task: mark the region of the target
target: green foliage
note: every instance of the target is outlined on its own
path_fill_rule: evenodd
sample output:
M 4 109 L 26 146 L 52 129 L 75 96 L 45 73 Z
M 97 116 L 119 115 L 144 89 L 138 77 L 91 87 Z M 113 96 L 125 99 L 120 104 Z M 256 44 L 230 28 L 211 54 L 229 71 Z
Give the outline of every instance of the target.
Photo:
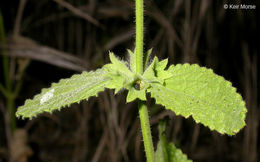
M 182 65 L 171 66 L 167 71 L 172 74 L 172 77 L 164 80 L 164 84 L 152 83 L 149 92 L 151 92 L 151 96 L 156 99 L 156 103 L 164 105 L 168 109 L 174 111 L 177 115 L 181 115 L 186 118 L 191 115 L 197 123 L 201 123 L 213 130 L 216 130 L 221 133 L 225 133 L 231 135 L 236 133 L 245 126 L 245 115 L 246 111 L 245 104 L 241 97 L 232 86 L 230 82 L 224 80 L 224 78 L 217 75 L 213 73 L 213 71 L 208 69 L 199 67 L 198 65 L 193 65 L 186 64 Z
M 160 139 L 157 145 L 157 149 L 155 153 L 155 156 L 156 162 L 192 162 L 192 160 L 189 160 L 186 155 L 172 143 L 167 142 L 165 134 L 166 122 L 164 121 L 160 121 L 159 124 L 158 128 L 159 130 L 159 139 Z
M 99 69 L 93 72 L 84 72 L 81 74 L 77 74 L 68 79 L 63 79 L 58 83 L 54 83 L 51 87 L 47 89 L 43 89 L 41 93 L 33 98 L 33 100 L 27 100 L 23 106 L 19 107 L 17 112 L 15 116 L 25 118 L 30 118 L 34 117 L 40 113 L 45 112 L 51 112 L 55 110 L 59 110 L 63 107 L 68 106 L 73 103 L 78 103 L 82 100 L 87 99 L 92 96 L 96 96 L 99 92 L 104 90 L 107 85 L 111 84 L 112 80 L 108 77 L 108 73 L 103 69 Z
M 109 55 L 111 63 L 104 66 L 104 68 L 107 70 L 109 77 L 114 81 L 109 84 L 107 88 L 115 89 L 116 94 L 120 89 L 124 88 L 128 88 L 132 87 L 130 86 L 134 81 L 135 74 L 128 68 L 128 66 L 127 62 L 119 60 L 114 54 L 110 52 Z
M 127 89 L 128 93 L 126 101 L 130 102 L 136 99 L 146 100 L 146 93 L 150 92 L 152 97 L 156 99 L 156 103 L 160 104 L 173 111 L 178 115 L 182 115 L 186 118 L 192 116 L 197 123 L 201 123 L 213 130 L 231 135 L 236 133 L 245 126 L 245 115 L 246 111 L 245 104 L 240 96 L 232 85 L 222 77 L 214 74 L 212 70 L 206 68 L 188 64 L 172 66 L 165 70 L 168 60 L 166 59 L 159 62 L 156 56 L 141 76 L 135 73 L 135 64 L 131 62 L 135 57 L 135 53 L 129 51 L 130 55 L 130 63 L 120 60 L 112 53 L 109 54 L 111 63 L 106 65 L 101 69 L 94 72 L 84 72 L 79 75 L 75 75 L 69 79 L 64 79 L 47 89 L 43 89 L 42 93 L 38 95 L 32 100 L 27 100 L 24 106 L 20 107 L 17 112 L 17 116 L 27 117 L 30 118 L 42 112 L 52 112 L 52 111 L 76 102 L 79 103 L 80 101 L 96 95 L 105 88 L 115 89 L 116 94 L 120 89 Z
M 43 89 L 41 93 L 37 95 L 31 100 L 27 100 L 23 106 L 19 107 L 15 116 L 25 118 L 31 118 L 42 112 L 52 112 L 60 109 L 73 103 L 77 103 L 92 96 L 95 96 L 106 88 L 115 89 L 115 93 L 122 89 L 128 89 L 128 94 L 126 100 L 128 102 L 138 99 L 143 101 L 139 101 L 139 111 L 145 150 L 148 162 L 156 161 L 161 162 L 189 161 L 185 155 L 171 143 L 168 143 L 164 134 L 165 128 L 165 124 L 160 124 L 159 130 L 160 134 L 160 138 L 155 156 L 150 130 L 148 113 L 146 105 L 142 102 L 146 100 L 146 92 L 151 93 L 151 97 L 155 98 L 156 103 L 160 104 L 173 111 L 178 115 L 182 115 L 186 118 L 192 116 L 197 123 L 201 123 L 213 130 L 231 135 L 236 133 L 245 126 L 245 117 L 246 111 L 245 104 L 241 97 L 232 86 L 230 82 L 224 80 L 224 78 L 214 74 L 211 70 L 194 65 L 185 64 L 181 65 L 171 66 L 165 71 L 168 60 L 159 61 L 157 57 L 154 58 L 150 65 L 148 64 L 151 52 L 149 49 L 143 56 L 143 0 L 136 0 L 136 52 L 129 51 L 130 57 L 130 63 L 120 60 L 112 53 L 109 55 L 111 63 L 104 66 L 104 67 L 93 72 L 85 72 L 75 75 L 68 79 L 63 79 L 58 83 L 54 83 L 49 89 Z
M 134 86 L 138 84 L 144 83 L 140 81 L 140 77 L 141 78 L 137 73 L 136 75 L 135 70 L 134 72 L 136 66 L 134 62 L 133 64 L 134 57 L 135 59 L 135 54 L 129 50 L 128 49 L 130 56 L 130 60 L 133 60 L 129 62 L 130 66 L 130 69 L 128 66 L 128 63 L 117 59 L 113 53 L 110 53 L 110 56 L 111 64 L 104 65 L 107 70 L 109 74 L 109 77 L 113 80 L 112 84 L 109 85 L 108 88 L 116 89 L 116 94 L 120 89 L 124 88 L 129 90 L 127 97 L 127 102 L 130 102 L 138 98 L 142 100 L 146 100 L 145 94 L 145 90 L 144 88 L 137 90 Z

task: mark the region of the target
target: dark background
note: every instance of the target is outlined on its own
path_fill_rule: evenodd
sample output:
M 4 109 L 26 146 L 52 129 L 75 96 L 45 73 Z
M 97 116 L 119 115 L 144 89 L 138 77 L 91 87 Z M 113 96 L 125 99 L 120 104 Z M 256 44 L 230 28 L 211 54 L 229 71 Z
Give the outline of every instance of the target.
M 186 153 L 191 160 L 198 161 L 212 161 L 217 162 L 232 161 L 256 162 L 260 159 L 259 124 L 260 115 L 259 108 L 258 85 L 258 60 L 259 34 L 257 18 L 259 1 L 241 1 L 177 0 L 173 1 L 157 0 L 151 1 L 147 0 L 145 6 L 145 50 L 153 48 L 152 55 L 156 55 L 161 59 L 169 58 L 169 63 L 173 64 L 182 63 L 195 63 L 212 69 L 218 74 L 231 81 L 245 101 L 248 111 L 246 120 L 247 126 L 234 136 L 222 135 L 194 122 L 191 118 L 187 119 L 177 116 L 158 105 L 153 105 L 154 101 L 149 99 L 148 104 L 150 108 L 151 120 L 154 142 L 158 140 L 157 124 L 158 120 L 166 116 L 170 117 L 167 129 L 168 140 L 172 141 Z M 15 109 L 24 103 L 27 98 L 31 98 L 43 88 L 60 79 L 69 77 L 84 70 L 94 70 L 109 62 L 108 57 L 108 50 L 112 51 L 121 58 L 128 59 L 126 49 L 134 49 L 134 1 L 128 0 L 71 0 L 65 1 L 55 0 L 11 0 L 7 1 L 1 0 L 0 7 L 5 27 L 6 42 L 1 41 L 0 70 L 0 79 L 2 86 L 6 77 L 3 72 L 4 50 L 8 56 L 10 76 L 13 89 L 22 81 L 21 88 L 17 96 L 13 101 Z M 16 134 L 10 130 L 10 117 L 8 113 L 8 99 L 0 92 L 0 161 L 7 161 L 16 159 L 20 161 L 114 161 L 145 161 L 143 145 L 142 141 L 136 102 L 125 104 L 126 93 L 122 92 L 114 96 L 113 91 L 108 90 L 99 94 L 99 98 L 92 97 L 89 101 L 73 105 L 53 114 L 43 114 L 32 120 L 16 120 Z M 232 4 L 252 4 L 257 6 L 255 10 L 227 9 L 222 8 L 225 3 Z

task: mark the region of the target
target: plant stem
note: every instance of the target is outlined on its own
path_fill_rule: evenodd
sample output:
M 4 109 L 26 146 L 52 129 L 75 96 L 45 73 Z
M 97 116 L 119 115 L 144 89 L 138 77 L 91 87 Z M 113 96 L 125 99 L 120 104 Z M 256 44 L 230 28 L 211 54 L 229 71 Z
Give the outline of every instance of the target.
M 144 145 L 147 161 L 148 162 L 154 162 L 155 159 L 154 150 L 152 139 L 150 128 L 149 117 L 147 107 L 144 101 L 139 100 L 138 105 L 139 109 L 139 113 L 141 125 L 141 128 L 143 137 Z
M 147 162 L 154 162 L 155 157 L 154 154 L 154 150 L 150 128 L 149 117 L 147 107 L 144 101 L 139 100 L 138 103 L 139 113 L 143 138 L 145 151 L 147 160 Z M 142 75 L 143 71 L 143 0 L 136 0 L 136 52 L 136 70 L 137 74 Z
M 136 0 L 136 72 L 141 75 L 143 72 L 143 0 Z

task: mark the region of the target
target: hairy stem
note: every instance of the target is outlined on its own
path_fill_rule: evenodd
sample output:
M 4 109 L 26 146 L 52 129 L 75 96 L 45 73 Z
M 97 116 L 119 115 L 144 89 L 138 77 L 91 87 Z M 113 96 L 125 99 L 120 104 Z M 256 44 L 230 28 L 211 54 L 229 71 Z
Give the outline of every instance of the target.
M 142 74 L 143 72 L 143 0 L 136 0 L 136 71 L 138 74 Z
M 143 137 L 144 145 L 147 161 L 148 162 L 154 162 L 155 157 L 154 153 L 154 149 L 152 139 L 150 128 L 149 117 L 147 107 L 144 101 L 140 101 L 140 99 L 138 103 L 139 111 L 140 120 L 141 124 L 141 128 Z
M 147 107 L 144 101 L 139 100 L 138 103 L 139 113 L 143 138 L 145 151 L 146 154 L 147 162 L 154 162 L 155 157 L 154 154 L 154 150 L 151 133 L 150 128 L 149 117 Z M 136 73 L 142 75 L 143 71 L 143 0 L 136 0 L 136 52 Z

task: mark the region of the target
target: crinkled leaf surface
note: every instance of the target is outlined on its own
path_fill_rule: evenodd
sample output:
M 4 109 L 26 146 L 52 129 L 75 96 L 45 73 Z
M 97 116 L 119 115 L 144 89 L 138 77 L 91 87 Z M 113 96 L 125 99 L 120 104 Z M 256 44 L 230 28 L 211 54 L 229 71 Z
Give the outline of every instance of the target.
M 16 117 L 29 118 L 34 117 L 40 113 L 45 112 L 50 112 L 61 109 L 63 107 L 71 105 L 73 103 L 78 103 L 82 100 L 87 99 L 92 96 L 97 96 L 98 92 L 103 91 L 105 87 L 109 84 L 113 84 L 113 79 L 109 78 L 106 70 L 102 69 L 98 69 L 98 70 L 90 72 L 84 72 L 80 74 L 73 75 L 70 79 L 61 79 L 59 83 L 53 83 L 50 88 L 43 89 L 41 93 L 35 96 L 32 100 L 30 99 L 26 100 L 25 104 L 19 107 L 16 113 Z
M 93 72 L 84 72 L 81 74 L 77 74 L 68 79 L 63 79 L 58 83 L 53 83 L 50 88 L 43 89 L 41 93 L 37 95 L 32 99 L 28 99 L 23 106 L 19 107 L 16 113 L 17 117 L 27 118 L 31 118 L 43 112 L 52 112 L 55 110 L 59 110 L 63 107 L 68 106 L 73 103 L 78 103 L 82 100 L 87 99 L 92 96 L 96 96 L 99 92 L 104 90 L 104 88 L 108 88 L 115 89 L 116 94 L 120 89 L 124 88 L 129 90 L 129 94 L 127 98 L 129 102 L 137 98 L 145 100 L 145 90 L 139 91 L 135 90 L 133 87 L 135 80 L 138 80 L 138 76 L 133 72 L 129 68 L 127 62 L 121 60 L 117 58 L 111 51 L 109 55 L 111 63 L 104 66 L 103 68 Z
M 172 143 L 167 142 L 165 135 L 165 126 L 166 126 L 165 122 L 161 122 L 160 120 L 159 129 L 159 137 L 160 139 L 157 145 L 157 149 L 155 153 L 155 156 L 156 162 L 192 162 L 192 160 L 189 160 L 186 155 Z
M 240 130 L 245 124 L 244 120 L 246 111 L 245 104 L 240 96 L 232 86 L 230 82 L 224 80 L 224 78 L 216 75 L 212 71 L 205 68 L 201 68 L 196 65 L 182 65 L 172 66 L 166 71 L 167 60 L 160 61 L 155 57 L 153 61 L 147 68 L 142 76 L 137 75 L 134 70 L 135 65 L 118 59 L 112 52 L 110 56 L 111 63 L 104 66 L 103 68 L 93 72 L 85 72 L 75 75 L 68 79 L 63 79 L 58 83 L 54 83 L 49 89 L 43 89 L 41 93 L 37 95 L 31 100 L 27 100 L 23 106 L 19 107 L 16 115 L 25 118 L 31 118 L 42 112 L 51 112 L 76 102 L 78 103 L 82 100 L 87 99 L 92 96 L 95 96 L 106 88 L 116 89 L 116 94 L 119 90 L 124 88 L 128 90 L 127 102 L 130 102 L 137 98 L 145 100 L 145 94 L 147 91 L 151 93 L 151 96 L 155 98 L 157 103 L 164 105 L 167 109 L 171 109 L 177 114 L 183 115 L 185 117 L 192 115 L 196 122 L 199 122 L 207 126 L 211 129 L 216 130 L 221 133 L 226 133 L 230 135 L 234 134 Z M 135 87 L 138 83 L 142 83 L 139 90 Z M 134 56 L 134 53 L 128 52 Z M 133 56 L 130 60 L 134 60 Z M 151 54 L 148 51 L 148 56 Z
M 174 111 L 177 115 L 181 115 L 187 118 L 187 117 L 192 116 L 197 123 L 201 123 L 213 130 L 216 130 L 221 133 L 232 135 L 236 133 L 245 126 L 245 117 L 246 111 L 245 104 L 241 97 L 232 86 L 230 82 L 225 80 L 224 78 L 213 73 L 213 71 L 197 65 L 184 64 L 182 65 L 171 66 L 167 71 L 171 73 L 172 77 L 164 80 L 164 84 L 156 83 L 151 83 L 151 87 L 147 90 L 151 93 L 152 97 L 156 99 L 156 103 L 163 105 L 168 109 Z

